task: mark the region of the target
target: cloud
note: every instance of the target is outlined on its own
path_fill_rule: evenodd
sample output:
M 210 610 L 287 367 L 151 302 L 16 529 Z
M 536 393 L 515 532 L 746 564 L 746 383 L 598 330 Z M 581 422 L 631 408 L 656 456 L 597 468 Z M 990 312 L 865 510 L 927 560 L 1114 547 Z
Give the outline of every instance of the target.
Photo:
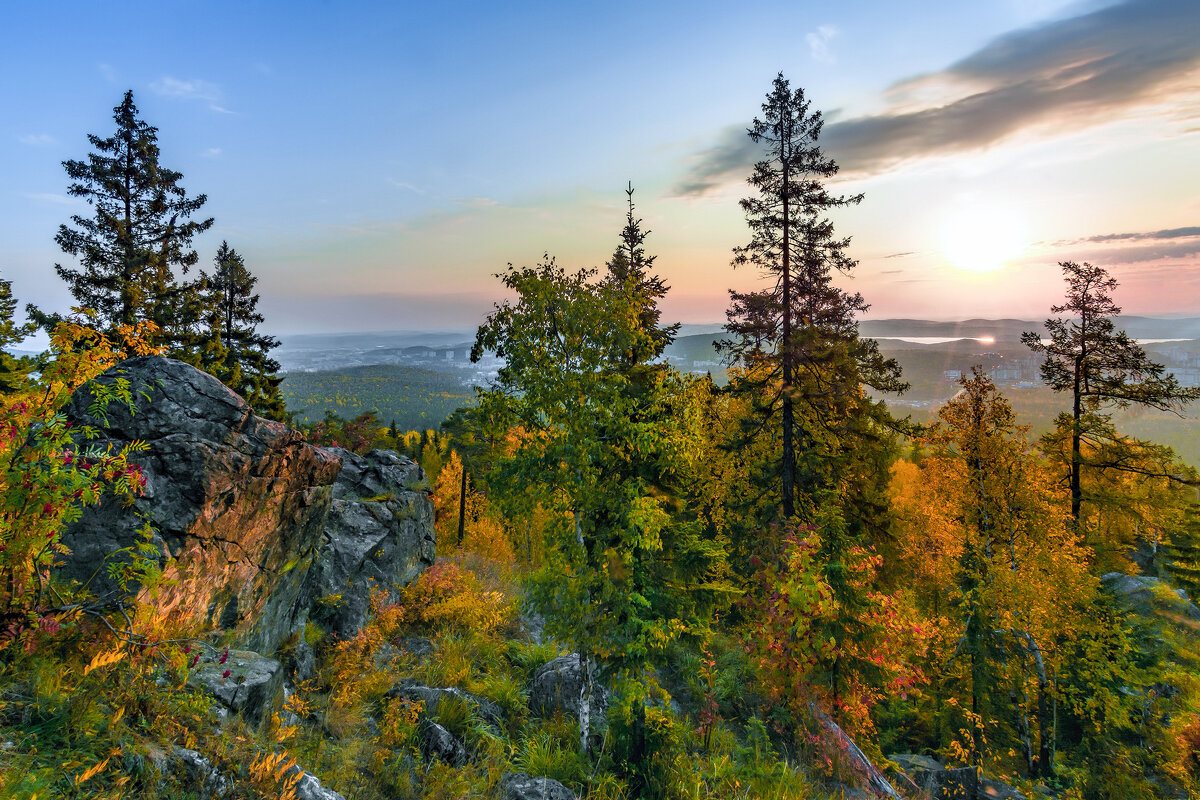
M 165 76 L 149 84 L 151 90 L 163 96 L 185 99 L 193 99 L 207 102 L 211 110 L 223 113 L 234 113 L 220 105 L 222 94 L 218 86 L 210 82 L 198 79 L 182 80 L 169 76 Z
M 881 258 L 887 259 L 900 258 L 905 257 L 916 254 L 916 251 L 906 251 L 889 254 L 884 256 Z
M 408 182 L 395 179 L 390 177 L 385 179 L 389 184 L 396 188 L 412 192 L 419 195 L 425 194 L 425 191 L 413 184 Z
M 62 194 L 48 193 L 26 193 L 24 196 L 28 199 L 58 205 L 78 205 L 85 202 L 81 199 Z
M 51 136 L 47 134 L 30 134 L 17 137 L 20 143 L 32 146 L 46 146 L 55 144 L 56 140 Z
M 96 67 L 106 82 L 113 84 L 118 82 L 118 77 L 116 71 L 110 64 L 105 63 L 101 63 Z
M 1196 237 L 1200 237 L 1200 226 L 1186 227 L 1145 232 L 1123 233 L 1103 234 L 1074 240 L 1070 240 L 1056 243 L 1057 244 L 1098 243 L 1124 241 L 1157 240 L 1167 240 Z
M 201 156 L 208 158 L 215 158 L 220 156 L 223 152 L 222 148 L 216 147 L 210 147 L 201 152 Z
M 886 96 L 891 108 L 883 113 L 831 122 L 824 127 L 823 148 L 839 162 L 845 174 L 876 174 L 913 160 L 985 149 L 1023 132 L 1037 131 L 1050 136 L 1109 123 L 1134 110 L 1153 105 L 1171 106 L 1173 111 L 1195 99 L 1200 62 L 1200 4 L 1192 0 L 1126 0 L 1121 3 L 1070 18 L 1055 20 L 1000 36 L 967 57 L 938 72 L 906 79 L 892 87 Z M 719 132 L 716 146 L 700 154 L 675 190 L 680 195 L 699 195 L 747 171 L 759 153 L 739 126 Z
M 809 46 L 811 56 L 814 60 L 825 63 L 834 63 L 835 59 L 830 52 L 829 43 L 839 32 L 836 27 L 829 25 L 821 25 L 815 32 L 811 32 L 806 35 L 806 41 Z

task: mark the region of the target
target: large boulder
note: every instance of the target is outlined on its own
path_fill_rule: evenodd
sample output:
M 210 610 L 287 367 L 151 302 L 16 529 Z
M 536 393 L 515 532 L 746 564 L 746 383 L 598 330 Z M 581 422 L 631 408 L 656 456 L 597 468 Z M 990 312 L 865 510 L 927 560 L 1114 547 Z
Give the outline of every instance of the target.
M 895 762 L 922 795 L 937 800 L 959 800 L 977 797 L 981 800 L 1025 800 L 1024 795 L 1009 785 L 985 778 L 980 779 L 979 773 L 972 767 L 949 768 L 931 757 L 914 754 L 893 754 L 888 757 L 890 761 Z
M 138 440 L 149 447 L 130 456 L 146 478 L 145 492 L 130 508 L 112 500 L 90 508 L 61 537 L 71 551 L 63 560 L 61 571 L 102 595 L 119 591 L 107 574 L 105 562 L 128 557 L 129 549 L 143 542 L 141 530 L 148 521 L 152 531 L 150 541 L 165 577 L 154 604 L 177 619 L 191 619 L 196 633 L 229 632 L 245 648 L 270 655 L 308 620 L 314 605 L 339 635 L 350 635 L 362 627 L 373 585 L 388 590 L 411 581 L 434 557 L 432 502 L 420 488 L 421 470 L 410 459 L 382 450 L 363 456 L 311 445 L 297 429 L 255 416 L 248 405 L 215 378 L 179 361 L 151 355 L 125 361 L 97 379 L 102 385 L 128 380 L 136 395 L 134 412 L 112 403 L 105 414 L 89 414 L 93 393 L 80 390 L 66 409 L 69 418 L 97 429 L 100 437 L 85 446 L 117 449 Z
M 284 674 L 280 662 L 249 651 L 226 650 L 203 656 L 189 675 L 188 683 L 209 693 L 226 708 L 255 724 L 260 723 L 281 707 L 284 693 Z
M 576 795 L 569 789 L 558 781 L 553 779 L 541 777 L 532 777 L 524 773 L 507 773 L 501 778 L 500 785 L 501 797 L 505 800 L 577 800 Z
M 64 532 L 62 540 L 72 551 L 63 562 L 63 572 L 102 593 L 115 590 L 101 565 L 117 551 L 141 543 L 140 530 L 148 521 L 165 579 L 154 601 L 160 610 L 177 617 L 192 617 L 205 628 L 234 631 L 247 648 L 272 653 L 307 612 L 306 578 L 320 545 L 333 485 L 342 463 L 337 455 L 307 443 L 301 433 L 283 424 L 255 416 L 247 404 L 215 378 L 181 362 L 156 356 L 129 359 L 100 376 L 101 385 L 128 379 L 136 394 L 134 413 L 113 403 L 102 417 L 88 414 L 91 392 L 78 391 L 66 410 L 70 419 L 96 427 L 100 435 L 92 446 L 118 448 L 138 440 L 150 447 L 132 456 L 147 480 L 144 494 L 129 508 L 114 500 L 84 510 L 83 517 Z
M 481 721 L 497 732 L 501 730 L 503 722 L 503 713 L 499 705 L 488 699 L 470 693 L 456 687 L 440 688 L 423 685 L 411 679 L 405 679 L 385 692 L 385 698 L 401 698 L 411 701 L 420 701 L 423 705 L 423 715 L 431 715 L 436 717 L 439 713 L 439 707 L 444 700 L 457 701 L 463 704 Z
M 1117 598 L 1133 612 L 1144 617 L 1153 617 L 1159 615 L 1182 617 L 1192 621 L 1200 621 L 1200 610 L 1188 597 L 1183 589 L 1172 589 L 1159 578 L 1145 575 L 1129 575 L 1118 572 L 1111 572 L 1102 576 L 1102 585 L 1105 591 Z
M 547 717 L 559 712 L 573 718 L 579 713 L 582 682 L 579 653 L 571 653 L 551 660 L 536 671 L 529 687 L 529 707 L 537 715 Z M 608 691 L 598 682 L 593 679 L 590 714 L 593 726 L 603 721 L 608 702 Z
M 330 450 L 341 458 L 343 466 L 334 483 L 330 510 L 326 521 L 320 552 L 312 572 L 312 595 L 318 600 L 321 622 L 342 638 L 355 635 L 366 621 L 373 589 L 390 593 L 409 583 L 435 560 L 435 542 L 432 504 L 421 486 L 423 471 L 412 460 L 390 451 L 372 450 L 363 457 L 342 449 Z

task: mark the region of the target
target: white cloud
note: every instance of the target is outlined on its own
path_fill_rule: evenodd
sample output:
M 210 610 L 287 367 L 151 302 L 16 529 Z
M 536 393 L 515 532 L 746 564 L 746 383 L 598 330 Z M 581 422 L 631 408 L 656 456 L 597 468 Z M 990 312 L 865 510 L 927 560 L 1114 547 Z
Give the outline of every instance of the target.
M 83 203 L 81 199 L 62 194 L 43 192 L 45 193 L 25 193 L 24 196 L 28 199 L 58 205 L 77 205 Z
M 418 194 L 426 194 L 422 189 L 411 183 L 395 179 L 390 177 L 386 179 L 389 184 L 396 188 L 406 190 Z
M 55 144 L 56 140 L 51 136 L 47 134 L 30 134 L 17 137 L 20 143 L 32 146 L 46 146 Z
M 182 80 L 167 75 L 149 84 L 151 90 L 163 96 L 189 100 L 195 99 L 207 102 L 211 110 L 223 113 L 234 113 L 219 104 L 222 98 L 221 90 L 216 84 L 200 79 Z
M 829 43 L 839 32 L 837 28 L 831 25 L 822 25 L 814 32 L 810 32 L 805 36 L 810 49 L 810 55 L 814 60 L 826 63 L 833 63 L 835 60 L 829 49 Z
M 222 148 L 216 147 L 211 147 L 204 150 L 201 154 L 203 157 L 210 158 L 216 158 L 222 154 Z

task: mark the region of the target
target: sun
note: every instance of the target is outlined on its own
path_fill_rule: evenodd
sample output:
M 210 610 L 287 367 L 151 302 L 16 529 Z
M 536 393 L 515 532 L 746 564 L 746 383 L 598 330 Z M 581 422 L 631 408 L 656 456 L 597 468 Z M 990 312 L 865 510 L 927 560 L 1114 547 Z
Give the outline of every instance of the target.
M 969 202 L 952 209 L 944 219 L 941 228 L 941 244 L 943 253 L 950 264 L 965 271 L 986 272 L 1002 268 L 1010 261 L 1019 256 L 1029 247 L 1028 227 L 1022 215 L 1013 208 L 991 203 Z

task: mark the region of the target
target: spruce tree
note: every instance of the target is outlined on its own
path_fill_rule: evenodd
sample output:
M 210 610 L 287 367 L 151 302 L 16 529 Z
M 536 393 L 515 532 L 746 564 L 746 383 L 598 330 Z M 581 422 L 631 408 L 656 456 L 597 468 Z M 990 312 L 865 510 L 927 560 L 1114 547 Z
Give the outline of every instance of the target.
M 781 73 L 762 106 L 763 118 L 756 118 L 747 132 L 752 141 L 766 149 L 748 181 L 758 194 L 740 201 L 752 234 L 749 244 L 734 249 L 733 266 L 756 266 L 773 284 L 758 292 L 731 292 L 727 329 L 732 336 L 718 344 L 727 357 L 746 368 L 734 376 L 733 389 L 757 395 L 760 417 L 780 426 L 780 460 L 775 470 L 779 482 L 782 517 L 795 515 L 797 490 L 813 494 L 830 481 L 806 473 L 807 467 L 797 461 L 800 448 L 825 460 L 832 449 L 844 449 L 845 422 L 865 408 L 860 387 L 864 383 L 884 391 L 903 391 L 897 362 L 881 358 L 874 341 L 858 339 L 856 316 L 869 308 L 859 293 L 850 294 L 833 285 L 833 273 L 848 274 L 858 263 L 848 255 L 849 238 L 836 236 L 827 212 L 861 202 L 862 195 L 837 195 L 830 192 L 825 181 L 838 173 L 838 167 L 817 144 L 824 121 L 819 111 L 812 111 L 802 89 L 792 90 Z
M 268 354 L 280 344 L 278 339 L 258 332 L 257 326 L 265 320 L 257 308 L 259 297 L 254 291 L 257 280 L 246 268 L 243 257 L 223 241 L 214 260 L 213 274 L 201 273 L 201 295 L 206 321 L 205 330 L 196 344 L 200 365 L 244 398 L 259 412 L 276 419 L 285 419 L 286 409 L 279 387 L 283 378 L 277 375 L 281 365 Z
M 114 109 L 115 133 L 106 139 L 92 134 L 88 138 L 95 151 L 85 161 L 69 160 L 62 163 L 70 179 L 68 194 L 86 200 L 94 211 L 90 217 L 73 215 L 70 225 L 62 224 L 55 239 L 63 252 L 80 260 L 78 268 L 55 264 L 56 272 L 66 281 L 78 304 L 99 312 L 99 324 L 108 330 L 149 320 L 159 326 L 161 339 L 179 353 L 188 333 L 195 325 L 197 282 L 181 282 L 175 273 L 185 274 L 198 258 L 191 245 L 194 236 L 210 228 L 214 219 L 192 219 L 206 202 L 205 194 L 189 198 L 179 183 L 183 175 L 160 165 L 157 129 L 139 118 L 131 90 L 126 92 L 120 105 Z

